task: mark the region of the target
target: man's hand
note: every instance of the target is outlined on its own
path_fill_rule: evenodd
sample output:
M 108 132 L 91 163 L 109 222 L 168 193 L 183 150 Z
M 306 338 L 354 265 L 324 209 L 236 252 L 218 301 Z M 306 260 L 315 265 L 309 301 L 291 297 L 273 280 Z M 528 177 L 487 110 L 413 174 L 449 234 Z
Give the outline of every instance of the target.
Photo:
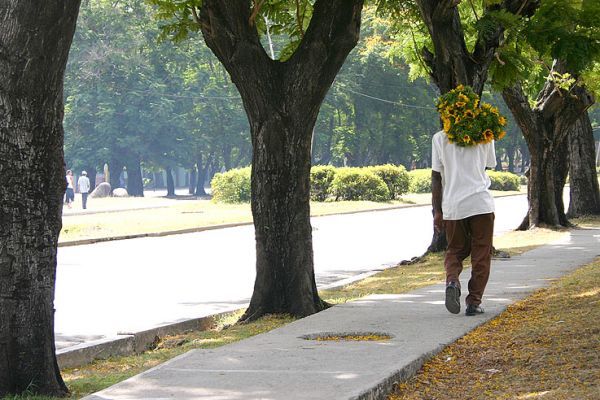
M 444 227 L 442 208 L 442 196 L 443 198 L 442 178 L 440 173 L 436 171 L 432 171 L 431 179 L 432 181 L 432 203 L 434 218 L 434 228 L 435 232 L 439 232 L 443 231 Z

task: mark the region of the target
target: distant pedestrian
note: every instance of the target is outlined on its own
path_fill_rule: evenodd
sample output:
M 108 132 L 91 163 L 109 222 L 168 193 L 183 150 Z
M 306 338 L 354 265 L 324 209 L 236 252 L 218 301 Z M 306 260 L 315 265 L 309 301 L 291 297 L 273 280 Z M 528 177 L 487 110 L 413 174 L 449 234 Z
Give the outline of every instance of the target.
M 65 196 L 65 202 L 68 208 L 72 208 L 72 204 L 74 201 L 74 186 L 75 188 L 74 182 L 73 173 L 71 170 L 67 170 L 65 179 L 66 177 L 67 186 Z
M 85 170 L 81 172 L 81 176 L 78 180 L 78 188 L 82 196 L 82 205 L 83 209 L 87 209 L 87 199 L 90 188 L 90 181 L 88 177 L 87 178 L 87 173 Z

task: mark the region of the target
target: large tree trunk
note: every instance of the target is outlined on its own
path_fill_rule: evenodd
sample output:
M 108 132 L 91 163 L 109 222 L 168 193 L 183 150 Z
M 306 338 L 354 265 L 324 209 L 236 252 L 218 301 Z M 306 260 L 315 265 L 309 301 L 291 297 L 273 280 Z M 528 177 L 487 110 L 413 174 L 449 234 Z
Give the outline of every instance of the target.
M 287 313 L 297 316 L 305 316 L 322 310 L 326 305 L 318 296 L 314 273 L 309 201 L 310 151 L 312 133 L 321 103 L 348 53 L 357 44 L 363 0 L 316 0 L 311 21 L 296 52 L 287 62 L 272 61 L 262 47 L 255 27 L 252 23 L 250 1 L 246 0 L 204 0 L 200 18 L 202 32 L 207 44 L 227 69 L 241 94 L 250 124 L 253 149 L 252 190 L 252 209 L 256 236 L 257 274 L 251 303 L 242 320 L 252 320 L 269 313 Z
M 600 214 L 600 194 L 595 164 L 595 144 L 592 127 L 588 113 L 586 111 L 575 124 L 569 135 L 569 154 L 570 198 L 567 216 L 572 217 L 577 217 L 585 215 L 596 215 Z
M 26 391 L 39 394 L 64 396 L 68 391 L 60 375 L 55 356 L 54 331 L 54 299 L 57 243 L 61 226 L 62 198 L 66 187 L 63 154 L 63 77 L 79 7 L 79 0 L 47 0 L 42 2 L 5 0 L 0 3 L 0 345 L 0 397 Z
M 139 197 L 143 197 L 144 193 L 143 182 L 141 170 L 140 161 L 138 158 L 135 158 L 127 163 L 127 191 L 130 196 Z
M 562 199 L 562 191 L 564 187 L 564 178 L 557 171 L 561 164 L 566 169 L 563 152 L 568 144 L 566 138 L 572 126 L 586 109 L 593 103 L 593 97 L 583 88 L 575 85 L 568 94 L 548 80 L 538 97 L 536 106 L 532 109 L 520 86 L 516 85 L 503 91 L 503 96 L 517 123 L 522 131 L 528 146 L 531 159 L 529 168 L 528 191 L 529 209 L 519 229 L 524 230 L 543 224 L 554 226 L 568 226 L 568 221 L 564 212 L 564 205 Z M 553 71 L 564 72 L 560 63 L 555 63 Z

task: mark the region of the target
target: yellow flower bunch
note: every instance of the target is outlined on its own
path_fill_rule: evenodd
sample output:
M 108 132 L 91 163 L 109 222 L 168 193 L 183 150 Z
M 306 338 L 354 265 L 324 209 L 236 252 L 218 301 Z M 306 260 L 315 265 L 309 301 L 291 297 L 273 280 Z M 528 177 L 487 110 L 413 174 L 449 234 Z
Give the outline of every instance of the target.
M 478 95 L 468 86 L 459 85 L 458 87 L 450 91 L 439 98 L 437 104 L 437 109 L 441 117 L 444 129 L 450 142 L 460 146 L 472 146 L 502 139 L 506 133 L 504 129 L 506 122 L 506 118 L 499 113 L 498 109 L 487 103 L 481 103 Z

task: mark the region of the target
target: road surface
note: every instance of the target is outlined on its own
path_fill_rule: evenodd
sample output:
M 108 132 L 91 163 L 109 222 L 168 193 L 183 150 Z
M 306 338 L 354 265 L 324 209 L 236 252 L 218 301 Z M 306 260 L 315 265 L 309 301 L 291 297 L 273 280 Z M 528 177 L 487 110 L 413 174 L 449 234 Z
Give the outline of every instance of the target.
M 255 250 L 253 225 L 162 237 L 133 239 L 59 248 L 55 305 L 55 329 L 58 349 L 82 342 L 118 334 L 136 332 L 165 324 L 239 308 L 245 305 L 251 297 L 255 276 Z M 321 287 L 367 272 L 381 269 L 422 254 L 426 250 L 432 235 L 431 206 L 423 206 L 390 210 L 312 218 L 316 282 Z M 496 198 L 496 235 L 515 228 L 521 221 L 527 209 L 526 195 Z

